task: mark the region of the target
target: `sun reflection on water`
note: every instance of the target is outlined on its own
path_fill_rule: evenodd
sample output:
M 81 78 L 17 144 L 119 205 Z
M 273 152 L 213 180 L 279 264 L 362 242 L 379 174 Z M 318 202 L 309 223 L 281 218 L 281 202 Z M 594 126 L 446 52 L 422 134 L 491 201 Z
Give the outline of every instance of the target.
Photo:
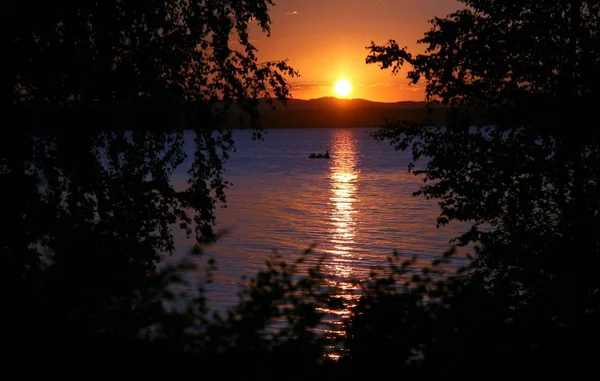
M 357 165 L 357 148 L 351 133 L 345 130 L 337 130 L 332 139 L 332 158 L 330 168 L 330 219 L 331 227 L 329 240 L 332 246 L 328 251 L 333 261 L 332 267 L 333 274 L 339 277 L 344 278 L 352 274 L 352 267 L 347 260 L 352 258 L 352 247 L 355 243 L 356 227 L 356 217 L 357 211 L 354 206 L 356 200 L 356 193 L 358 176 Z
M 341 329 L 330 328 L 327 333 L 335 335 L 343 334 L 341 327 L 344 318 L 349 317 L 351 308 L 355 305 L 354 301 L 357 296 L 351 292 L 358 287 L 351 281 L 355 274 L 353 263 L 358 259 L 354 250 L 356 243 L 356 232 L 359 221 L 359 212 L 355 205 L 357 201 L 357 191 L 359 175 L 358 164 L 358 150 L 357 143 L 349 130 L 337 130 L 332 138 L 331 144 L 330 185 L 329 221 L 330 225 L 328 237 L 328 260 L 325 266 L 325 270 L 331 278 L 331 285 L 338 290 L 338 296 L 343 299 L 344 308 L 340 310 L 329 310 L 323 312 L 339 317 L 330 321 Z M 330 357 L 337 358 L 336 354 L 332 353 Z

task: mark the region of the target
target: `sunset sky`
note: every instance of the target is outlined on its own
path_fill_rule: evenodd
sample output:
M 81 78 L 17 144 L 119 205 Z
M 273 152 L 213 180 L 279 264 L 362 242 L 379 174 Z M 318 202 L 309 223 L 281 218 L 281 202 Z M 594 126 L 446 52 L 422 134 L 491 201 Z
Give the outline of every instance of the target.
M 462 7 L 458 0 L 278 0 L 271 10 L 272 26 L 271 37 L 257 33 L 252 34 L 253 42 L 259 50 L 259 60 L 288 59 L 291 66 L 300 72 L 301 77 L 291 80 L 293 98 L 308 99 L 335 95 L 334 84 L 341 79 L 348 79 L 353 89 L 347 97 L 387 102 L 424 99 L 423 87 L 409 85 L 404 70 L 398 76 L 392 76 L 390 71 L 382 71 L 375 65 L 365 65 L 365 59 L 368 52 L 365 48 L 372 41 L 378 44 L 383 44 L 392 37 L 402 46 L 408 46 L 412 52 L 422 52 L 426 46 L 415 44 L 430 27 L 427 21 L 436 16 L 442 17 Z

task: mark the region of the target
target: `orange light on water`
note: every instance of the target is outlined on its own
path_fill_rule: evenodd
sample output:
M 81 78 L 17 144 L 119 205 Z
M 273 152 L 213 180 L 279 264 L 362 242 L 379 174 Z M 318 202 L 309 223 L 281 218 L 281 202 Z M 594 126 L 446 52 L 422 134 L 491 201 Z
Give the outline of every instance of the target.
M 344 311 L 336 311 L 336 315 L 346 317 L 350 314 L 349 308 L 354 305 L 353 301 L 357 295 L 352 295 L 352 291 L 357 289 L 356 285 L 350 281 L 355 274 L 354 265 L 355 257 L 354 248 L 359 214 L 354 204 L 358 201 L 356 194 L 357 190 L 359 174 L 357 167 L 358 148 L 351 132 L 344 130 L 337 130 L 332 138 L 331 143 L 332 158 L 330 168 L 330 206 L 329 217 L 330 227 L 328 240 L 331 248 L 327 251 L 330 255 L 330 260 L 327 264 L 327 269 L 336 280 L 331 280 L 331 285 L 339 290 L 339 297 L 343 298 L 345 307 Z
M 330 234 L 330 242 L 334 248 L 330 252 L 332 256 L 334 276 L 347 277 L 353 273 L 352 267 L 349 260 L 352 256 L 352 248 L 355 242 L 356 210 L 353 204 L 357 201 L 356 194 L 358 175 L 356 168 L 357 162 L 357 148 L 350 132 L 338 129 L 332 139 L 332 160 L 330 168 L 330 199 L 331 203 L 330 220 L 331 225 Z
M 330 286 L 337 290 L 337 297 L 341 299 L 343 307 L 330 309 L 326 308 L 320 311 L 331 317 L 329 329 L 324 333 L 330 337 L 343 337 L 345 333 L 343 324 L 351 315 L 351 311 L 356 305 L 359 296 L 356 292 L 358 285 L 352 281 L 357 274 L 355 267 L 357 254 L 355 253 L 357 229 L 360 219 L 360 213 L 357 207 L 358 198 L 357 194 L 359 177 L 358 162 L 358 145 L 351 131 L 343 130 L 336 130 L 330 142 L 331 159 L 329 179 L 330 183 L 329 232 L 328 236 L 329 250 L 328 249 L 329 259 L 325 265 L 325 269 L 331 277 Z M 342 348 L 332 347 L 327 355 L 332 361 L 341 358 Z

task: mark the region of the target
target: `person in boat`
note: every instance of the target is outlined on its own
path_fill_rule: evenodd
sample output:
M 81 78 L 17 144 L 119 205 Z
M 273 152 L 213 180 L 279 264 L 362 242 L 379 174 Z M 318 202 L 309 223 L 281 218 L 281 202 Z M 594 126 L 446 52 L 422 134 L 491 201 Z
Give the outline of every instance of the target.
M 309 156 L 309 158 L 330 158 L 329 153 L 327 150 L 325 154 L 317 153 L 311 153 Z

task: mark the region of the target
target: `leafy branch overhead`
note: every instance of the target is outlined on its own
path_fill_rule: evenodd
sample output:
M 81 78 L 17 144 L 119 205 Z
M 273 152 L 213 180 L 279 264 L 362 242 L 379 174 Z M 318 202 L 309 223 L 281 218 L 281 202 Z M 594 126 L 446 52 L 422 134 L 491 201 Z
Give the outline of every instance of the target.
M 215 202 L 225 202 L 226 183 L 222 177 L 223 164 L 234 145 L 226 116 L 232 107 L 238 107 L 259 128 L 258 99 L 285 101 L 290 94 L 285 80 L 298 74 L 284 61 L 260 62 L 249 38 L 250 28 L 255 24 L 266 34 L 270 34 L 269 0 L 248 2 L 230 1 L 85 1 L 75 4 L 62 2 L 31 7 L 26 3 L 15 4 L 16 14 L 23 15 L 18 27 L 9 30 L 12 49 L 8 74 L 13 90 L 12 106 L 8 111 L 21 126 L 3 131 L 2 156 L 8 166 L 1 172 L 18 188 L 30 181 L 45 184 L 45 195 L 31 195 L 29 202 L 42 203 L 46 208 L 64 209 L 90 218 L 89 223 L 107 226 L 103 221 L 123 214 L 133 216 L 141 210 L 147 210 L 157 225 L 143 227 L 133 220 L 127 229 L 157 233 L 150 246 L 158 250 L 172 250 L 172 239 L 167 226 L 179 222 L 188 227 L 192 221 L 187 213 L 194 211 L 197 238 L 211 240 Z M 185 129 L 195 131 L 195 150 L 189 170 L 189 186 L 176 188 L 167 181 L 190 154 L 183 149 Z M 115 211 L 120 194 L 135 191 L 141 197 L 131 197 Z M 37 169 L 22 179 L 21 168 Z M 66 194 L 74 194 L 63 204 L 58 200 Z M 234 39 L 239 50 L 230 46 Z
M 281 80 L 282 76 L 297 74 L 285 61 L 264 64 L 258 61 L 255 48 L 249 40 L 249 28 L 257 24 L 264 33 L 270 33 L 270 19 L 267 9 L 274 4 L 269 0 L 253 2 L 219 1 L 177 1 L 151 0 L 138 4 L 123 0 L 105 2 L 83 1 L 74 6 L 69 3 L 45 4 L 30 9 L 26 4 L 16 5 L 18 14 L 27 14 L 18 28 L 11 31 L 14 51 L 10 73 L 15 89 L 15 102 L 87 105 L 97 104 L 118 106 L 149 98 L 157 102 L 200 104 L 207 102 L 242 100 L 273 95 L 283 100 L 288 92 Z M 240 50 L 231 49 L 232 38 L 241 46 Z

